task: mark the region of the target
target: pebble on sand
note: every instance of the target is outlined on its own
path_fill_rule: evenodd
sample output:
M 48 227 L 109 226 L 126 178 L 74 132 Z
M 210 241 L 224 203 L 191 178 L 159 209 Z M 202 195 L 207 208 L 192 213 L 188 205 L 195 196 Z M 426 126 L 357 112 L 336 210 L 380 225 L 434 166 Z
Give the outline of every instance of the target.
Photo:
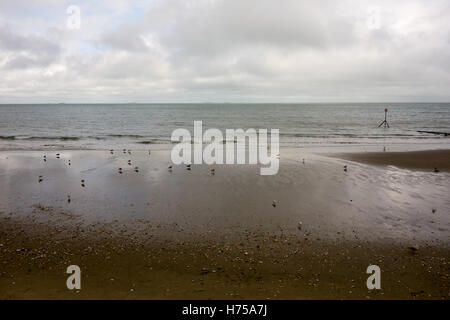
M 275 207 L 276 207 L 278 202 L 275 200 L 272 201 L 272 206 Z

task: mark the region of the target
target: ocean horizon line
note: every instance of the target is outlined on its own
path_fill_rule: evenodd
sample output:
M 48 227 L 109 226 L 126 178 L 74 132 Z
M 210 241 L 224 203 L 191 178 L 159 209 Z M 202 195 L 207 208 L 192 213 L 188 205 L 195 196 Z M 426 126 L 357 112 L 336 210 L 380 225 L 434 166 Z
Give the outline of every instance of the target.
M 5 106 L 14 105 L 27 105 L 25 106 L 34 105 L 193 105 L 206 104 L 229 105 L 238 105 L 242 104 L 249 105 L 270 105 L 274 104 L 289 105 L 328 105 L 363 104 L 368 105 L 372 104 L 375 105 L 386 104 L 390 105 L 403 104 L 450 104 L 450 101 L 430 102 L 432 101 L 415 101 L 393 102 L 386 101 L 376 102 L 367 102 L 359 101 L 357 102 L 61 102 L 57 103 L 53 102 L 45 103 L 41 102 L 19 103 L 0 103 L 0 106 L 7 105 Z

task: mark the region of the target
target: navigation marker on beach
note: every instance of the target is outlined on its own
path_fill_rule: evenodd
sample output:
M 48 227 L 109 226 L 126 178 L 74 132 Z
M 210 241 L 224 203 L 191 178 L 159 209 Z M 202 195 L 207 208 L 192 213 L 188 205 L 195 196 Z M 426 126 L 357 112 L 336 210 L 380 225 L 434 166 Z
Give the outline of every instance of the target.
M 381 127 L 383 124 L 385 128 L 388 127 L 386 128 L 390 128 L 390 127 L 387 121 L 387 114 L 388 110 L 389 109 L 385 108 L 385 117 L 384 121 L 381 122 L 378 127 Z

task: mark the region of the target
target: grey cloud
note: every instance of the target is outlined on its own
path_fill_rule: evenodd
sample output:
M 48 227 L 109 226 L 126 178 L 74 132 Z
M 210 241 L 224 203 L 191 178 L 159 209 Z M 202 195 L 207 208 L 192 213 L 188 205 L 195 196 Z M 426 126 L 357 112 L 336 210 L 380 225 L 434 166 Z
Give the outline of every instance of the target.
M 210 57 L 214 55 L 220 55 L 256 45 L 269 46 L 288 51 L 294 48 L 310 47 L 319 49 L 323 49 L 334 46 L 342 46 L 353 42 L 355 38 L 353 22 L 346 17 L 333 15 L 336 6 L 335 2 L 324 0 L 311 2 L 288 0 L 280 2 L 267 0 L 251 1 L 243 1 L 232 0 L 228 1 L 218 1 L 213 5 L 208 5 L 190 8 L 186 7 L 176 11 L 166 9 L 173 4 L 173 0 L 166 2 L 159 8 L 150 11 L 144 24 L 151 30 L 160 30 L 162 21 L 169 23 L 170 27 L 160 32 L 162 44 L 171 49 L 171 53 L 181 60 Z
M 0 49 L 4 52 L 11 53 L 11 58 L 8 59 L 2 68 L 9 69 L 26 69 L 32 67 L 45 67 L 57 61 L 61 52 L 61 49 L 59 45 L 42 37 L 33 35 L 23 35 L 13 32 L 10 27 L 4 25 L 0 27 Z

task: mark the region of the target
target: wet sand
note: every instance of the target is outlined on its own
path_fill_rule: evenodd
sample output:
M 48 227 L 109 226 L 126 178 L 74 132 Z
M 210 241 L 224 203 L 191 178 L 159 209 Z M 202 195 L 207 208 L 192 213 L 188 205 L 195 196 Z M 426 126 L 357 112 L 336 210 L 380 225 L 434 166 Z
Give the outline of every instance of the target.
M 211 174 L 211 165 L 193 165 L 190 171 L 184 166 L 175 166 L 169 171 L 170 159 L 167 151 L 149 152 L 65 151 L 57 159 L 56 152 L 0 152 L 0 250 L 1 256 L 0 299 L 106 298 L 145 299 L 307 299 L 450 299 L 450 227 L 449 174 L 376 167 L 323 156 L 302 153 L 298 150 L 281 150 L 280 172 L 275 176 L 260 176 L 258 166 L 214 166 L 216 174 Z M 82 273 L 82 290 L 70 292 L 66 287 L 66 267 L 72 264 L 80 266 Z M 368 291 L 366 268 L 372 264 L 380 265 L 382 273 L 381 290 Z
M 332 155 L 334 156 L 353 161 L 382 166 L 387 166 L 389 165 L 401 168 L 414 169 L 418 169 L 431 172 L 436 168 L 441 171 L 450 172 L 450 150 L 430 150 L 428 151 L 391 152 L 376 152 L 354 153 L 343 153 Z

